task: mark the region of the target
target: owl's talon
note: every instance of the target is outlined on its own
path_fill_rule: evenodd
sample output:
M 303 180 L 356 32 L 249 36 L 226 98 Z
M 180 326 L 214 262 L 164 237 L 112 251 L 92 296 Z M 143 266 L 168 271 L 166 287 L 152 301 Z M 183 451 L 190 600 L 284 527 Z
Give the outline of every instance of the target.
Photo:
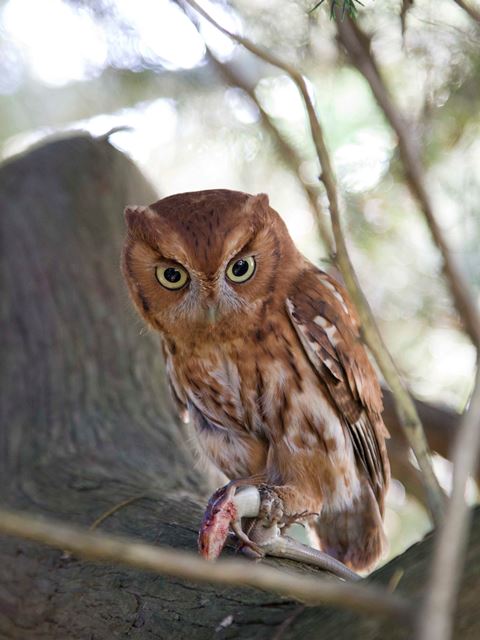
M 294 524 L 299 524 L 302 526 L 306 525 L 304 521 L 310 518 L 317 517 L 319 516 L 319 513 L 306 510 L 301 512 L 292 514 L 284 514 L 284 523 L 282 527 L 283 528 L 287 529 Z

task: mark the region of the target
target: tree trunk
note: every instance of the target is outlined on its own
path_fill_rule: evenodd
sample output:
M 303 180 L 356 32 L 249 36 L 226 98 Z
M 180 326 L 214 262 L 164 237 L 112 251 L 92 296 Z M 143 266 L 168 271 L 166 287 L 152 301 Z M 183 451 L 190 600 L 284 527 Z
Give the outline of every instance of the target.
M 103 511 L 128 498 L 139 497 L 100 524 L 102 529 L 177 548 L 193 549 L 208 487 L 206 476 L 197 466 L 188 446 L 188 430 L 178 424 L 165 393 L 163 368 L 156 336 L 146 331 L 132 309 L 118 268 L 123 232 L 122 210 L 126 204 L 149 203 L 157 197 L 131 162 L 104 140 L 81 135 L 47 143 L 0 167 L 2 372 L 2 425 L 0 435 L 0 500 L 7 506 L 90 526 Z M 80 561 L 65 556 L 60 552 L 20 540 L 0 539 L 0 638 L 28 640 L 138 638 L 280 638 L 291 638 L 409 638 L 411 632 L 400 625 L 318 607 L 305 609 L 277 596 L 248 589 L 208 587 L 166 577 Z M 462 590 L 458 637 L 479 638 L 480 625 L 477 619 L 480 553 L 480 517 L 477 513 Z M 427 540 L 415 546 L 371 577 L 385 584 L 400 566 L 405 572 L 398 589 L 416 598 L 425 580 L 432 541 Z M 293 571 L 313 571 L 285 562 Z

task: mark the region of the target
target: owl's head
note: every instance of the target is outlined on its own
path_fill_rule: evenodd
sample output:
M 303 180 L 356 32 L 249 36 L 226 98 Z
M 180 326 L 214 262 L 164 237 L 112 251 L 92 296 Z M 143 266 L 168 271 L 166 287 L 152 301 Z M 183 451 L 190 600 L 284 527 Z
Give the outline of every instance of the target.
M 253 327 L 267 305 L 275 304 L 278 290 L 285 290 L 279 285 L 295 271 L 294 259 L 298 254 L 281 218 L 269 205 L 267 196 L 263 194 L 255 196 L 240 192 L 218 189 L 178 194 L 163 199 L 149 206 L 128 207 L 125 212 L 128 230 L 122 261 L 123 272 L 133 300 L 139 311 L 151 326 L 172 337 L 187 332 L 191 335 L 234 335 L 247 326 Z

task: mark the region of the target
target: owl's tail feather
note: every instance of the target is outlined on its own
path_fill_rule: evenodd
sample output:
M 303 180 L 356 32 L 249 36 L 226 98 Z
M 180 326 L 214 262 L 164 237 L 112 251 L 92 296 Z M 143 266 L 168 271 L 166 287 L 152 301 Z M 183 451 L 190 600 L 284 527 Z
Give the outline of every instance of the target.
M 373 568 L 385 552 L 387 545 L 378 504 L 368 483 L 365 482 L 361 493 L 352 503 L 348 509 L 336 511 L 325 505 L 320 517 L 315 523 L 315 530 L 320 540 L 321 549 L 354 570 L 359 571 L 366 571 Z

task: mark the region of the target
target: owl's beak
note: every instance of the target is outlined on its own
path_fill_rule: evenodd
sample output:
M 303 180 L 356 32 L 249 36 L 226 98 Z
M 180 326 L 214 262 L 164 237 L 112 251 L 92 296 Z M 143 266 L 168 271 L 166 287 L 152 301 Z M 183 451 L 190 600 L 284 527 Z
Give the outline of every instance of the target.
M 206 319 L 208 324 L 214 324 L 216 321 L 218 317 L 218 306 L 215 304 L 208 304 L 206 310 Z

